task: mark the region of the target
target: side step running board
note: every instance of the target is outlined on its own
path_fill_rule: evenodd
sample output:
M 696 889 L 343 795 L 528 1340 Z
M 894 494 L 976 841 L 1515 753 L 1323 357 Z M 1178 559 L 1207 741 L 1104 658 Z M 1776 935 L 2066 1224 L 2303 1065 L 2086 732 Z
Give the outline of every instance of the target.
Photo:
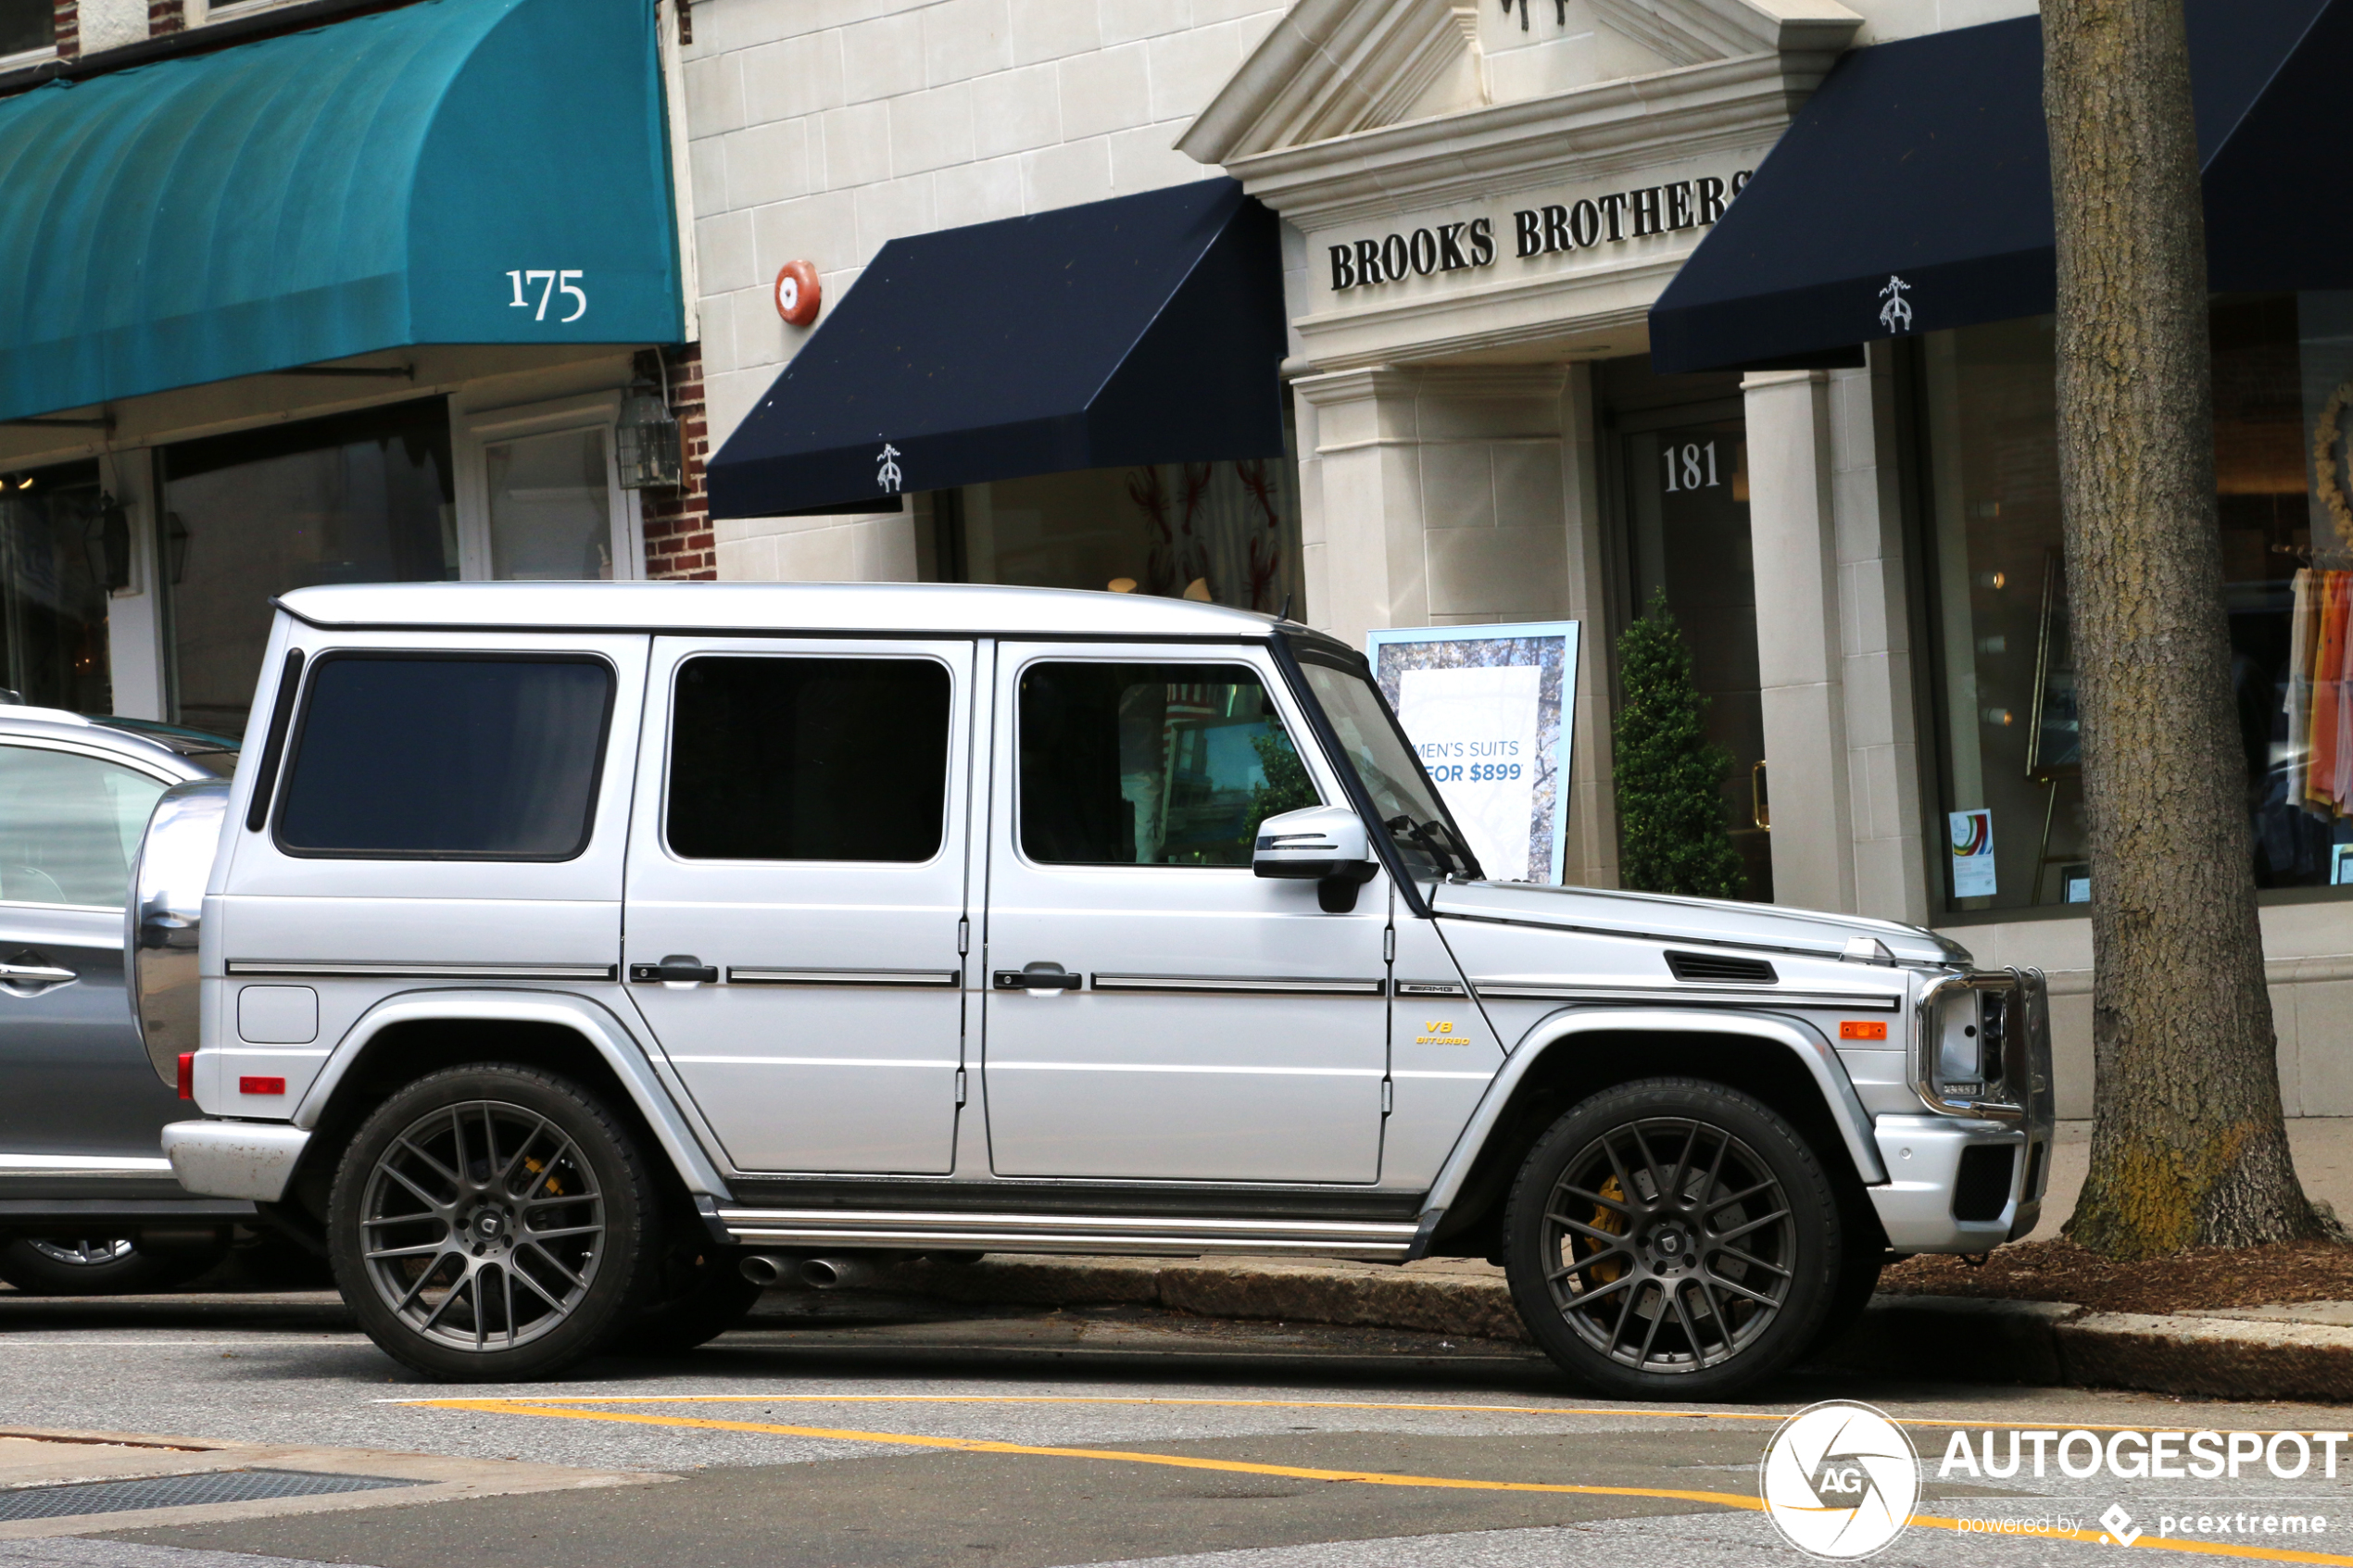
M 1282 1253 L 1377 1261 L 1403 1261 L 1412 1249 L 1418 1225 L 1415 1223 L 1266 1220 L 1227 1217 L 1002 1214 L 874 1210 L 754 1209 L 721 1206 L 719 1219 L 736 1244 L 762 1246 L 838 1246 L 873 1248 L 1183 1256 Z

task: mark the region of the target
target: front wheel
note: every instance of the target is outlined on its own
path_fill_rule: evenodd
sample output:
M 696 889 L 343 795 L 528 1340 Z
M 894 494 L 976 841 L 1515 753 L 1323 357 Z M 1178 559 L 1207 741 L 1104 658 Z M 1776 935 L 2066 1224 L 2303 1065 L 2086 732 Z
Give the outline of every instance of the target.
M 1838 1205 L 1831 1180 L 1806 1143 L 1780 1115 L 1747 1095 L 1701 1080 L 1660 1077 L 1607 1089 L 1570 1110 L 1536 1143 L 1506 1204 L 1506 1275 L 1518 1311 L 1537 1342 L 1569 1375 L 1607 1397 L 1645 1399 L 1720 1399 L 1783 1368 L 1816 1341 L 1845 1269 Z
M 399 1090 L 365 1122 L 340 1160 L 329 1200 L 328 1250 L 339 1288 L 367 1333 L 389 1355 L 430 1377 L 446 1380 L 517 1380 L 546 1375 L 596 1350 L 652 1289 L 660 1242 L 653 1183 L 633 1136 L 594 1096 L 563 1078 L 521 1065 L 491 1064 L 436 1072 Z

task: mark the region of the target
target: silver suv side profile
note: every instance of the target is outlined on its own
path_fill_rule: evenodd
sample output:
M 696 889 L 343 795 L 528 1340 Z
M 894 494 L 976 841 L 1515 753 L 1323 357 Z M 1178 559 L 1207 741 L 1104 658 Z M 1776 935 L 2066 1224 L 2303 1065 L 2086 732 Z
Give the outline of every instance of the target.
M 691 1347 L 737 1322 L 763 1279 L 907 1256 L 997 1252 L 1493 1259 L 1536 1340 L 1578 1381 L 1615 1398 L 1716 1399 L 1790 1364 L 1856 1314 L 1889 1254 L 1981 1251 L 2034 1225 L 2053 1119 L 2044 983 L 2034 971 L 1981 971 L 1949 940 L 1903 924 L 1768 907 L 1487 881 L 1355 651 L 1301 625 L 1208 606 L 1120 596 L 963 585 L 545 584 L 320 586 L 281 599 L 241 771 L 167 796 L 143 847 L 127 935 L 144 1035 L 159 1077 L 187 1070 L 203 1117 L 168 1126 L 163 1148 L 190 1192 L 245 1200 L 319 1240 L 364 1328 L 391 1356 L 437 1379 L 540 1377 L 598 1349 Z

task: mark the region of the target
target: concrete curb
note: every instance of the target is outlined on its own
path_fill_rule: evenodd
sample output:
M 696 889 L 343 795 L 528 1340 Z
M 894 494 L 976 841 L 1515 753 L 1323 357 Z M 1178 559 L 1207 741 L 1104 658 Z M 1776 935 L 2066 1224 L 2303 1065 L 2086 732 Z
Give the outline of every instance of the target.
M 2232 1319 L 2091 1312 L 2070 1303 L 1881 1294 L 1850 1333 L 1808 1363 L 1818 1373 L 2122 1388 L 2224 1399 L 2353 1401 L 2353 1327 Z M 1220 1261 L 993 1255 L 969 1265 L 910 1262 L 887 1271 L 886 1291 L 977 1304 L 1146 1304 L 1207 1316 L 1387 1327 L 1527 1343 L 1530 1342 L 1500 1277 L 1399 1270 L 1371 1271 L 1252 1260 Z

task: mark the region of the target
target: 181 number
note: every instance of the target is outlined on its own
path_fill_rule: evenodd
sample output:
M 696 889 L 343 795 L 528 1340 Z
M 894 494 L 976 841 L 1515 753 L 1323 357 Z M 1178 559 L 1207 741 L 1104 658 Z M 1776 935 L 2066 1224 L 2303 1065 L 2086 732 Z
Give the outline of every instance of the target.
M 1666 490 L 1670 493 L 1718 486 L 1717 442 L 1711 441 L 1705 444 L 1690 443 L 1680 447 L 1668 446 L 1661 454 L 1666 469 Z
M 577 281 L 585 277 L 584 270 L 510 270 L 506 274 L 510 280 L 514 293 L 509 307 L 535 310 L 534 321 L 546 321 L 550 300 L 560 294 L 577 301 L 571 314 L 557 318 L 559 324 L 568 324 L 582 319 L 588 307 L 587 295 Z M 534 285 L 538 289 L 536 304 L 526 297 L 526 289 Z

